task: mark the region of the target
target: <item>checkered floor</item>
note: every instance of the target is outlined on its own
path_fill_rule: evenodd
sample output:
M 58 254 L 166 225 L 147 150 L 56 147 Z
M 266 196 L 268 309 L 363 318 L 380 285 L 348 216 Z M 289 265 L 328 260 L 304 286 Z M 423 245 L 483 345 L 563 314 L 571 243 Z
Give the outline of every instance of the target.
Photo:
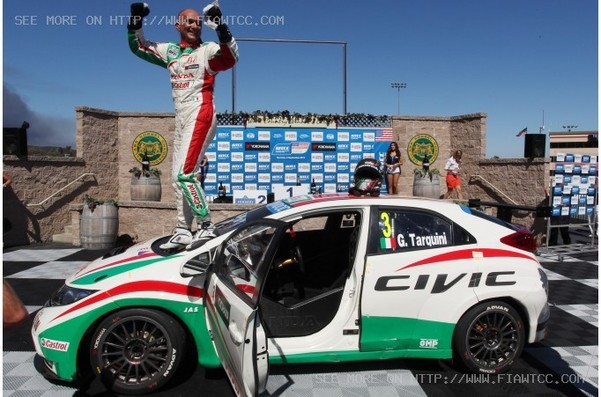
M 597 252 L 579 255 L 555 257 L 548 255 L 540 258 L 550 280 L 550 302 L 553 306 L 549 337 L 544 342 L 526 346 L 522 359 L 517 362 L 515 368 L 506 377 L 466 378 L 443 362 L 432 360 L 401 360 L 367 363 L 272 367 L 265 396 L 421 396 L 458 395 L 517 396 L 549 395 L 564 396 L 583 395 L 598 396 L 598 269 Z M 36 312 L 54 290 L 61 286 L 65 277 L 102 253 L 71 247 L 51 247 L 34 246 L 6 251 L 3 256 L 3 268 L 4 276 L 20 296 L 30 313 Z M 44 379 L 35 368 L 33 346 L 29 333 L 31 322 L 21 327 L 3 333 L 3 396 L 108 396 L 100 383 L 90 385 L 87 390 L 76 390 L 72 385 L 52 383 Z M 206 375 L 202 369 L 197 369 L 190 379 L 179 386 L 155 395 L 170 396 L 191 395 L 201 388 L 207 396 L 233 396 L 226 377 L 222 373 Z

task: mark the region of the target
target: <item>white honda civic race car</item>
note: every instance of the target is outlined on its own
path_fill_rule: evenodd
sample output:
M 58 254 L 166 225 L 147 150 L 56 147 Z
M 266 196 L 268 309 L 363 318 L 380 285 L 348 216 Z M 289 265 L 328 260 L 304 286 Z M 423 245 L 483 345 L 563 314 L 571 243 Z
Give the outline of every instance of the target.
M 499 373 L 509 370 L 526 345 L 543 339 L 549 315 L 547 278 L 535 256 L 536 244 L 531 234 L 471 208 L 448 201 L 406 197 L 357 197 L 349 195 L 328 194 L 294 197 L 264 205 L 216 224 L 216 237 L 193 249 L 172 253 L 157 248 L 169 237 L 163 237 L 114 251 L 84 266 L 53 294 L 34 320 L 32 334 L 38 356 L 44 359 L 46 376 L 75 382 L 94 373 L 115 393 L 138 394 L 159 390 L 191 361 L 207 367 L 224 367 L 236 395 L 253 396 L 265 389 L 269 365 L 409 358 L 451 359 L 465 370 L 478 373 Z

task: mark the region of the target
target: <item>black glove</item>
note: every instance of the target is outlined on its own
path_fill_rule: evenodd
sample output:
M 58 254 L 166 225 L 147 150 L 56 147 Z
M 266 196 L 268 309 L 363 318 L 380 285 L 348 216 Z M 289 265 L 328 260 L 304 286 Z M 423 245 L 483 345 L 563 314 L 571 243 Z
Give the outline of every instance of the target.
M 150 12 L 149 7 L 146 3 L 131 3 L 131 15 L 129 19 L 128 30 L 137 30 L 142 28 L 143 22 L 143 18 L 147 16 Z

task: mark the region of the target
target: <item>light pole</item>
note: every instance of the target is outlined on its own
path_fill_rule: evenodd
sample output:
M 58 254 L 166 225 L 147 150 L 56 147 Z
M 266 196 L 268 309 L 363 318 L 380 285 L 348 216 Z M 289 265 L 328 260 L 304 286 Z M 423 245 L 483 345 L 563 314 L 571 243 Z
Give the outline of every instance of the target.
M 574 129 L 578 127 L 577 125 L 566 125 L 561 127 L 563 127 L 563 128 L 568 130 L 568 132 L 571 132 L 573 128 Z
M 391 85 L 392 88 L 396 88 L 397 90 L 397 115 L 400 115 L 400 89 L 403 88 L 403 89 L 407 87 L 407 83 L 392 82 Z

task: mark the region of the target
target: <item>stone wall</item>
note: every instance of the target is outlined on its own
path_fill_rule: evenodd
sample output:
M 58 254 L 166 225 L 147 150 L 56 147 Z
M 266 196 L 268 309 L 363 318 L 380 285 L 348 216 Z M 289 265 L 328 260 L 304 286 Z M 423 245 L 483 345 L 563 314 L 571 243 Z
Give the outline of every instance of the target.
M 170 173 L 171 153 L 157 166 L 163 173 L 161 178 L 162 196 L 160 202 L 132 202 L 130 195 L 131 167 L 139 166 L 132 152 L 132 142 L 138 134 L 148 131 L 160 133 L 171 147 L 173 141 L 174 113 L 151 113 L 115 112 L 79 106 L 76 110 L 77 143 L 77 158 L 56 158 L 31 156 L 25 160 L 12 156 L 4 156 L 4 169 L 13 175 L 13 187 L 4 190 L 4 213 L 14 226 L 10 233 L 4 236 L 4 246 L 53 241 L 51 236 L 61 233 L 67 225 L 73 228 L 73 243 L 79 245 L 79 219 L 84 195 L 105 199 L 117 199 L 119 203 L 119 234 L 140 241 L 156 235 L 171 233 L 175 222 L 175 205 Z M 401 149 L 405 149 L 410 139 L 417 134 L 427 134 L 433 136 L 439 144 L 439 155 L 431 167 L 441 169 L 454 149 L 463 149 L 462 180 L 466 198 L 477 198 L 487 201 L 537 205 L 543 197 L 548 173 L 548 159 L 517 159 L 486 160 L 486 113 L 477 113 L 452 117 L 422 117 L 394 116 L 393 121 L 393 134 Z M 243 206 L 211 204 L 213 216 L 217 222 L 247 209 Z M 401 194 L 412 195 L 414 165 L 406 158 L 400 185 Z M 521 223 L 532 226 L 535 221 L 527 214 Z M 43 206 L 34 206 L 58 191 L 56 196 L 46 201 Z M 441 180 L 441 193 L 446 192 L 443 176 Z

